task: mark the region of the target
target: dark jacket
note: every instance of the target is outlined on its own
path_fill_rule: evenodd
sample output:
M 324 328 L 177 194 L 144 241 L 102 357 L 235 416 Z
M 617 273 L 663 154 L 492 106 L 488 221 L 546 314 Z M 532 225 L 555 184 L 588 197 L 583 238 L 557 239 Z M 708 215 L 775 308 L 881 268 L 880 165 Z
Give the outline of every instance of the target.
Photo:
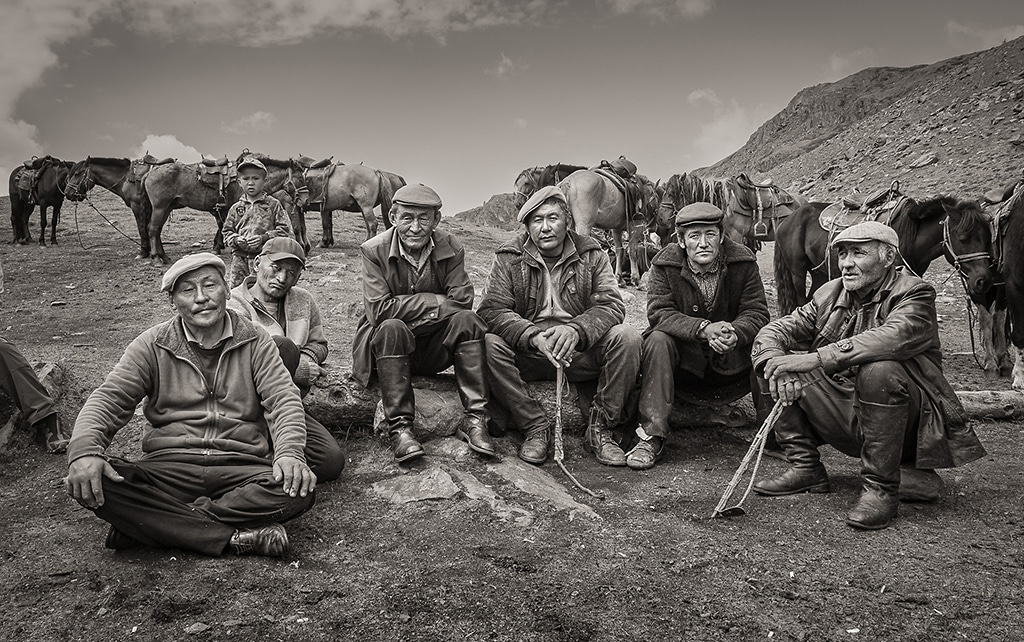
M 544 283 L 543 268 L 535 257 L 523 249 L 529 233 L 524 232 L 497 250 L 485 292 L 477 312 L 488 325 L 489 331 L 500 336 L 511 346 L 520 351 L 534 351 L 530 339 L 541 330 L 534 322 L 542 304 L 538 299 Z M 584 351 L 601 339 L 612 327 L 624 321 L 625 307 L 606 253 L 595 240 L 569 230 L 567 237 L 575 244 L 576 252 L 566 263 L 557 287 L 562 306 L 573 317 L 566 323 L 576 330 L 580 338 L 576 351 Z
M 758 370 L 770 358 L 802 346 L 818 352 L 826 375 L 854 369 L 861 364 L 884 360 L 901 361 L 914 382 L 922 389 L 927 399 L 921 411 L 916 464 L 917 468 L 944 468 L 962 465 L 985 455 L 985 450 L 967 420 L 963 408 L 942 372 L 941 353 L 935 306 L 936 292 L 930 283 L 895 268 L 883 281 L 879 289 L 869 301 L 860 303 L 844 288 L 840 279 L 832 280 L 816 291 L 811 301 L 786 316 L 769 323 L 758 333 L 753 346 L 753 364 Z
M 706 307 L 703 296 L 686 264 L 685 249 L 677 243 L 669 244 L 654 257 L 648 287 L 647 310 L 649 329 L 663 332 L 682 342 L 680 356 L 685 368 L 701 377 L 708 366 L 714 371 L 727 376 L 751 369 L 750 347 L 758 331 L 770 320 L 764 289 L 754 253 L 744 246 L 724 237 L 720 254 L 722 261 L 715 298 L 710 308 Z M 703 320 L 731 322 L 736 331 L 738 339 L 736 348 L 723 355 L 714 352 L 696 335 Z
M 429 260 L 433 278 L 410 286 L 411 268 L 398 252 L 398 242 L 394 227 L 361 244 L 364 303 L 364 315 L 359 319 L 353 344 L 353 377 L 364 386 L 368 386 L 374 366 L 371 347 L 371 340 L 375 329 L 381 322 L 391 319 L 401 320 L 413 330 L 422 325 L 445 319 L 459 311 L 472 309 L 474 291 L 465 268 L 465 251 L 455 237 L 449 233 L 435 229 L 432 234 L 434 248 Z M 443 295 L 443 302 L 439 301 L 438 294 Z

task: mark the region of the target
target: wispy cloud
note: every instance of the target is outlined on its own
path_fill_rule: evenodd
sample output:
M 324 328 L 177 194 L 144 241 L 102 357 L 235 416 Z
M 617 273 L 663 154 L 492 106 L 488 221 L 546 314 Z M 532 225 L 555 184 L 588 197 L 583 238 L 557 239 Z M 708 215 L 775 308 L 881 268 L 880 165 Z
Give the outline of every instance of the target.
M 702 102 L 706 102 L 712 105 L 717 106 L 721 105 L 721 101 L 714 90 L 702 88 L 691 91 L 687 98 L 687 102 L 692 105 L 696 105 Z
M 276 117 L 272 113 L 264 111 L 257 111 L 240 118 L 234 122 L 221 125 L 221 130 L 227 133 L 238 135 L 261 131 L 269 131 L 276 121 Z
M 514 118 L 513 121 L 513 125 L 518 129 L 527 129 L 528 125 L 527 119 L 519 118 Z
M 505 53 L 501 53 L 501 59 L 495 67 L 485 69 L 485 74 L 501 78 L 501 77 L 524 72 L 529 66 L 522 60 L 515 61 L 508 57 Z
M 699 132 L 693 141 L 694 161 L 701 166 L 710 165 L 727 156 L 743 146 L 749 137 L 771 114 L 765 107 L 759 107 L 749 110 L 740 105 L 733 99 L 727 104 L 723 104 L 716 108 L 714 114 L 710 120 L 700 125 Z
M 990 27 L 985 27 L 977 25 L 963 24 L 951 20 L 946 23 L 946 31 L 951 41 L 960 48 L 966 51 L 974 51 L 991 48 L 1024 35 L 1024 25 L 1006 25 Z
M 833 82 L 876 64 L 876 52 L 871 48 L 864 47 L 848 53 L 834 53 L 829 58 L 824 71 L 825 81 Z
M 645 13 L 658 18 L 664 19 L 677 15 L 688 19 L 699 18 L 711 12 L 715 4 L 715 0 L 607 0 L 608 4 L 613 11 L 620 14 L 639 13 Z
M 159 158 L 172 157 L 183 163 L 192 163 L 201 161 L 202 154 L 195 148 L 180 141 L 175 135 L 167 134 L 148 134 L 139 147 L 133 149 L 130 155 L 134 159 L 148 153 Z

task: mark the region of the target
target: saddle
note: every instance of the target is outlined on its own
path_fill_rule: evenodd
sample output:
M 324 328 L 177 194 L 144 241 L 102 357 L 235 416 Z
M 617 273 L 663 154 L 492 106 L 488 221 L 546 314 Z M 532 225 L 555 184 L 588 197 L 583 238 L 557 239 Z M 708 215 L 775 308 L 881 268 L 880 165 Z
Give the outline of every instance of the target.
M 993 214 L 990 225 L 992 236 L 993 262 L 997 271 L 1003 271 L 1005 231 L 1014 202 L 1018 199 L 1024 197 L 1024 180 L 1017 180 L 1003 188 L 987 192 L 983 197 L 987 205 L 998 205 Z
M 317 161 L 310 157 L 301 155 L 297 158 L 291 159 L 304 170 L 315 169 L 320 169 L 332 164 L 333 162 L 333 156 Z
M 28 195 L 30 201 L 34 196 L 34 188 L 40 171 L 36 169 L 30 169 L 23 166 L 18 173 L 17 178 L 17 188 Z
M 306 190 L 310 195 L 307 205 L 311 209 L 319 209 L 316 207 L 326 201 L 329 179 L 333 174 L 337 167 L 345 163 L 333 163 L 333 156 L 315 163 L 309 167 L 303 167 L 302 175 L 304 186 L 302 189 Z M 316 176 L 309 176 L 310 170 L 324 170 Z M 318 195 L 313 197 L 314 186 L 319 184 Z M 300 161 L 296 158 L 296 162 L 301 165 Z
M 990 190 L 983 195 L 984 202 L 989 205 L 1002 203 L 1006 201 L 1012 196 L 1015 191 L 1024 181 L 1016 179 L 1003 187 L 998 189 Z
M 172 162 L 176 162 L 176 158 L 169 157 L 161 159 L 158 159 L 147 152 L 141 159 L 137 159 L 143 164 L 153 166 L 174 163 Z
M 24 161 L 23 166 L 29 170 L 38 170 L 44 167 L 52 164 L 59 163 L 59 161 L 50 155 L 46 155 L 42 157 L 33 156 L 31 159 Z
M 821 213 L 818 220 L 820 227 L 829 234 L 830 239 L 841 231 L 856 224 L 867 221 L 877 221 L 889 225 L 901 208 L 914 201 L 901 193 L 899 181 L 893 181 L 890 187 L 866 196 L 860 193 L 853 193 L 826 207 Z
M 625 180 L 629 180 L 633 178 L 637 171 L 637 166 L 622 155 L 618 159 L 611 161 L 601 160 L 596 169 L 603 169 L 611 171 Z
M 215 159 L 209 159 L 204 157 L 201 162 L 195 165 L 199 181 L 205 185 L 217 190 L 218 196 L 217 202 L 214 207 L 219 211 L 227 207 L 226 190 L 228 184 L 237 178 L 237 166 L 235 162 L 230 160 L 226 157 Z
M 203 157 L 201 161 L 201 165 L 208 168 L 218 168 L 225 167 L 230 165 L 230 161 L 226 155 L 220 158 L 209 158 Z
M 769 236 L 770 226 L 776 225 L 778 219 L 784 218 L 790 214 L 789 207 L 779 212 L 778 207 L 792 205 L 795 201 L 793 196 L 776 185 L 770 177 L 760 182 L 754 182 L 746 173 L 741 173 L 734 178 L 730 180 L 729 184 L 734 196 L 734 201 L 739 208 L 736 213 L 754 218 L 752 232 L 755 238 L 765 238 Z M 768 211 L 768 222 L 765 221 L 765 211 Z
M 644 216 L 643 207 L 643 196 L 642 189 L 636 180 L 635 175 L 629 179 L 624 178 L 618 174 L 606 168 L 596 167 L 592 171 L 606 178 L 622 193 L 625 200 L 625 208 L 628 220 Z

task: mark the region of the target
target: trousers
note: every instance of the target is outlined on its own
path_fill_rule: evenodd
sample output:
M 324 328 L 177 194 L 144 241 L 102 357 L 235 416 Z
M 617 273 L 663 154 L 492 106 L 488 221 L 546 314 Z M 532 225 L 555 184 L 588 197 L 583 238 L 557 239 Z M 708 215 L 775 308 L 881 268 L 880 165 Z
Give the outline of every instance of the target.
M 30 364 L 15 346 L 5 338 L 0 337 L 0 386 L 18 407 L 28 424 L 34 424 L 57 412 L 51 398 Z
M 455 350 L 463 342 L 482 340 L 486 332 L 486 325 L 474 311 L 462 310 L 446 318 L 411 329 L 405 322 L 395 319 L 386 320 L 377 326 L 371 339 L 371 347 L 375 358 L 394 356 L 409 356 L 411 374 L 430 375 L 443 371 L 452 365 Z

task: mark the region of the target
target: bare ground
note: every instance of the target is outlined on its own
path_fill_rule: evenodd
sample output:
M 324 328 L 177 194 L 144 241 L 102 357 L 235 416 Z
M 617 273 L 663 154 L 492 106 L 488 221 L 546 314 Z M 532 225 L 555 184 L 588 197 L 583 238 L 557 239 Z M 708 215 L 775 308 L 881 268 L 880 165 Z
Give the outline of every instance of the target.
M 834 493 L 769 499 L 751 496 L 746 517 L 712 521 L 708 516 L 748 445 L 752 430 L 679 429 L 662 464 L 647 473 L 601 467 L 569 437 L 566 464 L 586 483 L 607 495 L 601 502 L 574 490 L 551 463 L 543 467 L 581 503 L 594 507 L 599 519 L 555 508 L 473 457 L 449 462 L 489 486 L 503 501 L 533 516 L 517 522 L 462 492 L 452 499 L 393 505 L 371 491 L 372 483 L 401 476 L 385 445 L 360 426 L 332 426 L 350 454 L 341 480 L 319 488 L 316 508 L 290 524 L 291 559 L 209 558 L 174 550 L 113 553 L 102 546 L 107 526 L 63 494 L 64 458 L 45 454 L 20 431 L 0 461 L 0 485 L 5 513 L 0 530 L 0 640 L 244 639 L 249 640 L 676 640 L 1017 640 L 1022 622 L 1021 500 L 1024 496 L 1023 437 L 1020 422 L 982 422 L 977 427 L 990 455 L 961 469 L 942 471 L 949 495 L 937 505 L 904 505 L 894 527 L 873 534 L 853 531 L 842 520 L 859 487 L 856 462 L 830 450 L 824 456 L 834 481 Z M 168 302 L 157 291 L 161 270 L 134 259 L 133 243 L 87 206 L 66 205 L 57 247 L 2 246 L 6 279 L 0 330 L 33 361 L 60 363 L 66 372 L 60 413 L 70 423 L 90 390 L 99 384 L 133 336 L 171 314 Z M 357 248 L 364 235 L 360 218 L 349 214 L 337 220 L 339 246 L 315 251 L 303 284 L 315 292 L 327 317 L 333 367 L 347 371 L 351 338 L 361 303 Z M 936 263 L 928 277 L 938 287 L 947 372 L 957 389 L 1008 389 L 1008 380 L 987 378 L 972 361 L 962 296 L 946 265 Z M 175 213 L 164 234 L 172 258 L 210 246 L 212 218 L 185 209 Z M 495 245 L 508 233 L 445 219 L 469 246 L 467 264 L 480 291 Z M 102 213 L 129 237 L 135 235 L 130 211 L 98 189 L 91 196 Z M 115 440 L 116 452 L 138 453 L 138 417 Z M 630 305 L 629 322 L 644 326 L 642 292 Z M 514 458 L 515 440 L 500 439 L 503 457 Z M 761 475 L 780 473 L 783 464 L 766 459 Z M 771 291 L 770 253 L 764 252 L 761 267 Z M 311 238 L 319 241 L 319 223 L 310 217 Z M 0 220 L 9 220 L 6 198 L 0 205 Z

